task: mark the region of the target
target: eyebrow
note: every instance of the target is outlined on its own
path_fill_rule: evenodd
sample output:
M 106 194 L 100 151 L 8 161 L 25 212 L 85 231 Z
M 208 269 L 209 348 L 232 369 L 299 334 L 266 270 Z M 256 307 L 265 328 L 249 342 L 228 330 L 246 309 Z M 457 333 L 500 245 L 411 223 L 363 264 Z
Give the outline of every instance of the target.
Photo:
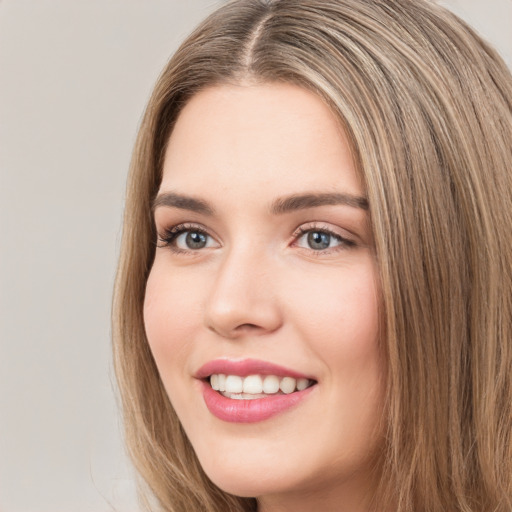
M 369 208 L 368 200 L 364 197 L 345 193 L 308 193 L 304 194 L 296 194 L 281 198 L 276 199 L 271 206 L 271 214 L 282 214 L 298 210 L 330 205 L 344 205 L 365 210 Z
M 154 200 L 152 206 L 153 213 L 158 207 L 166 206 L 164 207 L 172 207 L 195 212 L 209 216 L 212 216 L 215 212 L 213 208 L 204 200 L 171 192 L 166 192 L 158 195 Z
M 295 194 L 277 199 L 273 201 L 270 208 L 270 212 L 274 215 L 279 215 L 299 210 L 323 206 L 338 205 L 343 205 L 365 210 L 369 208 L 368 200 L 364 197 L 346 193 L 306 193 L 304 194 Z M 153 202 L 152 207 L 153 213 L 159 206 L 171 207 L 191 211 L 205 215 L 210 216 L 214 215 L 215 211 L 213 207 L 205 201 L 191 196 L 182 195 L 172 192 L 166 192 L 158 195 Z

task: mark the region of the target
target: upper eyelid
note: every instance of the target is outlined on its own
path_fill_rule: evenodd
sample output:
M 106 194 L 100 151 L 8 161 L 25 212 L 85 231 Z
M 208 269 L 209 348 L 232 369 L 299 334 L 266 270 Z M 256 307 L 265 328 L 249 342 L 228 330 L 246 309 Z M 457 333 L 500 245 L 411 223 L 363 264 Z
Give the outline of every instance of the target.
M 306 234 L 312 232 L 319 232 L 329 234 L 329 235 L 342 240 L 348 240 L 348 237 L 346 237 L 340 234 L 333 230 L 325 228 L 305 228 L 299 227 L 297 233 L 293 235 L 295 239 L 296 238 L 301 238 Z
M 172 234 L 173 241 L 177 239 L 181 234 L 188 232 L 199 232 L 213 239 L 219 244 L 217 235 L 212 234 L 210 230 L 200 224 L 192 223 L 181 223 L 165 228 L 161 229 L 157 229 L 157 235 L 158 239 L 163 240 L 166 238 L 170 238 Z
M 199 223 L 189 222 L 184 222 L 171 226 L 170 230 L 179 231 L 187 231 L 197 229 L 195 230 L 202 231 L 209 231 L 206 227 Z
M 163 227 L 159 230 L 157 226 L 157 232 L 160 233 L 161 231 L 167 234 L 172 233 L 176 233 L 190 231 L 194 231 L 194 230 L 210 235 L 208 236 L 216 237 L 210 232 L 212 231 L 200 223 L 190 222 L 184 222 L 180 223 L 167 227 Z
M 316 221 L 310 221 L 308 222 L 303 222 L 293 229 L 292 236 L 296 236 L 312 230 L 324 231 L 333 234 L 342 238 L 346 238 L 343 232 L 346 232 L 348 236 L 355 236 L 348 230 L 338 227 L 332 227 L 332 224 Z M 205 233 L 217 239 L 217 235 L 201 223 L 193 222 L 183 222 L 167 227 L 157 228 L 157 235 L 162 231 L 169 234 L 171 232 L 176 233 L 180 231 L 188 231 L 197 230 Z M 339 229 L 342 233 L 338 232 Z
M 327 223 L 315 221 L 309 222 L 303 222 L 294 230 L 293 235 L 294 236 L 302 234 L 305 232 L 312 231 L 316 230 L 326 232 L 334 235 L 343 239 L 349 239 L 355 242 L 353 239 L 357 238 L 357 235 L 354 234 L 349 230 Z
M 347 247 L 354 247 L 359 245 L 359 242 L 355 240 L 352 236 L 348 236 L 339 233 L 332 229 L 327 228 L 323 227 L 317 227 L 303 228 L 302 226 L 298 228 L 298 233 L 294 233 L 293 238 L 293 244 L 296 244 L 302 237 L 311 232 L 322 232 L 327 234 L 340 242 L 339 246 L 320 250 L 308 249 L 313 251 L 318 254 L 335 250 L 339 250 L 342 246 Z

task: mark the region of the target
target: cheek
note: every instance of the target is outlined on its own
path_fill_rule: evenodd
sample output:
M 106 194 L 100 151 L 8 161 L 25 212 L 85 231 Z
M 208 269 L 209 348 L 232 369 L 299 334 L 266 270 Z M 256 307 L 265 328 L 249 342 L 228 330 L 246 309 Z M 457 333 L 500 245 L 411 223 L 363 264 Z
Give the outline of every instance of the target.
M 308 281 L 299 294 L 298 288 L 293 296 L 296 310 L 303 313 L 294 315 L 301 319 L 300 328 L 303 336 L 308 342 L 312 358 L 322 362 L 326 383 L 333 403 L 338 403 L 341 411 L 351 411 L 362 418 L 370 419 L 379 410 L 383 397 L 385 366 L 380 343 L 378 290 L 373 265 L 358 267 L 348 268 L 334 279 L 321 279 Z M 340 413 L 344 418 L 337 424 L 351 425 L 357 430 L 357 422 L 348 422 L 345 413 Z
M 290 297 L 297 311 L 301 312 L 302 325 L 308 332 L 308 339 L 330 358 L 333 354 L 342 357 L 359 356 L 364 359 L 373 353 L 378 344 L 379 328 L 378 294 L 373 264 L 346 267 L 334 276 L 320 276 L 316 279 L 303 280 L 303 286 L 292 291 Z
M 193 292 L 195 288 L 179 282 L 176 276 L 164 271 L 156 260 L 147 281 L 144 305 L 144 324 L 149 345 L 164 383 L 175 374 L 173 370 L 177 367 L 182 369 L 186 361 L 188 344 L 184 341 L 193 339 L 193 332 L 197 323 L 197 301 Z

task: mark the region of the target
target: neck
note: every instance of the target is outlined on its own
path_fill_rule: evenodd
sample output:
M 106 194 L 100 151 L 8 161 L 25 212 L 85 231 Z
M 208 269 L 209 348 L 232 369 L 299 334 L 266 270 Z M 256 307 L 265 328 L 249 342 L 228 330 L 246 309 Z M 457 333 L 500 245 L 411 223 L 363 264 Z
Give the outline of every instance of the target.
M 367 475 L 353 475 L 350 480 L 340 484 L 331 485 L 327 484 L 315 487 L 309 486 L 297 492 L 282 493 L 258 497 L 258 512 L 316 512 L 320 510 L 324 512 L 370 512 L 369 489 L 375 487 L 369 484 Z

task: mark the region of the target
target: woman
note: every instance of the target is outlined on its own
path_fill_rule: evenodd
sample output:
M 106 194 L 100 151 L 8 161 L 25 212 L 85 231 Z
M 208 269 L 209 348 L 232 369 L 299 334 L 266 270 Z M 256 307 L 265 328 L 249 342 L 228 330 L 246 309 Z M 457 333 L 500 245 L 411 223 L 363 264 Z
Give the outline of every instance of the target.
M 185 41 L 159 78 L 140 128 L 128 185 L 123 242 L 114 303 L 114 331 L 116 366 L 123 402 L 128 447 L 137 468 L 162 511 L 248 511 L 512 511 L 512 312 L 512 78 L 499 56 L 457 17 L 424 0 L 234 0 L 215 12 Z

